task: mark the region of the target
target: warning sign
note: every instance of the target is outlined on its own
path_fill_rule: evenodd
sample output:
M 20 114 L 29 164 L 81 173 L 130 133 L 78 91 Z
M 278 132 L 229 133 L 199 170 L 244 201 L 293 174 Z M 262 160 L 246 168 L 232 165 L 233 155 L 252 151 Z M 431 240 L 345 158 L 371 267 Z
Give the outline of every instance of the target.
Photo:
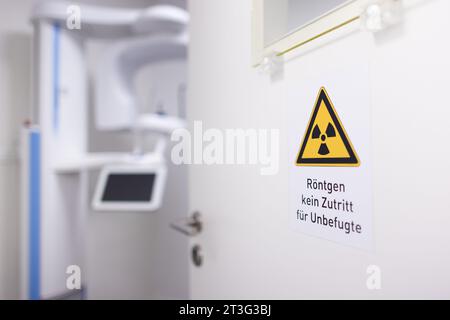
M 289 190 L 288 203 L 288 218 L 290 227 L 294 232 L 370 251 L 374 249 L 373 207 L 371 146 L 372 142 L 369 64 L 362 53 L 360 58 L 343 63 L 336 61 L 323 67 L 319 66 L 308 74 L 303 74 L 300 80 L 287 83 L 287 115 L 288 137 L 287 146 L 288 186 Z M 299 247 L 304 242 L 299 239 Z M 308 244 L 315 243 L 311 239 Z
M 298 154 L 296 164 L 299 166 L 359 166 L 359 161 L 358 157 L 329 97 L 323 86 L 319 91 L 311 117 Z

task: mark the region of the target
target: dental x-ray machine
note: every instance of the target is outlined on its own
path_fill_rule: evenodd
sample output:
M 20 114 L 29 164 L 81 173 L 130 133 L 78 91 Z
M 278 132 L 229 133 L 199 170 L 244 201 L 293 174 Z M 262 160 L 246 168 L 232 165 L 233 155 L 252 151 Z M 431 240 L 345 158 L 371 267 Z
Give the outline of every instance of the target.
M 140 114 L 133 82 L 136 72 L 146 65 L 163 61 L 185 59 L 188 39 L 186 29 L 189 17 L 186 11 L 177 7 L 160 5 L 138 10 L 99 7 L 80 4 L 81 29 L 71 29 L 67 27 L 70 3 L 58 2 L 41 2 L 35 7 L 32 15 L 35 31 L 35 50 L 34 103 L 31 123 L 25 127 L 23 137 L 23 204 L 23 231 L 27 236 L 22 245 L 22 298 L 36 299 L 51 298 L 66 293 L 66 270 L 69 265 L 83 265 L 83 244 L 84 216 L 89 210 L 154 211 L 161 206 L 167 172 L 164 155 L 167 139 L 172 131 L 185 125 L 184 119 L 159 113 Z M 128 153 L 88 153 L 88 75 L 85 45 L 86 39 L 109 39 L 114 41 L 101 58 L 101 62 L 96 66 L 94 88 L 95 125 L 98 130 L 133 132 L 136 137 L 135 148 Z M 153 152 L 144 152 L 139 137 L 148 134 L 158 136 Z M 88 170 L 101 170 L 93 196 L 88 193 Z

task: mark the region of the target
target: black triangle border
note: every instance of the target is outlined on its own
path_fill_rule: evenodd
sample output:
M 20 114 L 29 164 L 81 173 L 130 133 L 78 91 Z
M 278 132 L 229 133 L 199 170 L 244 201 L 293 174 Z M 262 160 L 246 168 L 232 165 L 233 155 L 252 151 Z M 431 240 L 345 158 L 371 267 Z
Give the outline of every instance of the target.
M 342 126 L 339 118 L 324 87 L 322 87 L 319 92 L 313 112 L 309 121 L 308 128 L 304 136 L 303 142 L 297 157 L 296 165 L 300 166 L 305 165 L 311 165 L 315 164 L 322 165 L 336 165 L 345 164 L 354 166 L 358 166 L 360 163 L 355 151 L 354 151 L 353 147 L 349 141 L 346 133 Z M 323 101 L 337 129 L 350 156 L 347 158 L 303 158 L 303 154 L 310 136 L 318 111 L 322 101 Z

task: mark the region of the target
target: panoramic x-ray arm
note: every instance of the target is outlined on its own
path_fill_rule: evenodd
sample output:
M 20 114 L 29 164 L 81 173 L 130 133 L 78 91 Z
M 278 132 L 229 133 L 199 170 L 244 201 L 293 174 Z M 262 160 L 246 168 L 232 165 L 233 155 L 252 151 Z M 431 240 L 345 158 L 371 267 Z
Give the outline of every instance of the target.
M 188 35 L 184 34 L 157 36 L 121 41 L 108 49 L 97 66 L 95 80 L 95 91 L 96 125 L 98 130 L 122 130 L 126 129 L 149 130 L 165 133 L 169 133 L 184 123 L 181 119 L 174 117 L 162 116 L 155 114 L 138 116 L 138 110 L 136 94 L 133 87 L 133 79 L 137 72 L 146 65 L 165 61 L 186 59 Z
M 80 19 L 80 30 L 78 30 L 83 36 L 93 38 L 114 38 L 145 34 L 174 33 L 182 32 L 185 28 L 189 20 L 189 14 L 184 10 L 175 6 L 165 5 L 160 5 L 152 6 L 146 9 L 131 9 L 123 8 L 103 7 L 81 3 L 76 4 L 65 1 L 38 2 L 33 8 L 32 17 L 32 21 L 40 21 L 45 20 L 58 23 L 63 27 L 67 27 L 67 21 L 73 18 L 74 14 L 78 14 Z

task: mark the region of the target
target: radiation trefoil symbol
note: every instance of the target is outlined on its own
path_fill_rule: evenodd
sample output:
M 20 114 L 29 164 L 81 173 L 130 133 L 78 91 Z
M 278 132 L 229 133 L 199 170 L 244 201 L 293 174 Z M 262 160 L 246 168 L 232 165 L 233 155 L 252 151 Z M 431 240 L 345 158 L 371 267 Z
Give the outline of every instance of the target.
M 329 123 L 325 132 L 325 134 L 322 134 L 317 124 L 315 126 L 312 133 L 312 139 L 318 139 L 320 138 L 322 142 L 319 148 L 318 153 L 318 154 L 322 155 L 326 155 L 330 153 L 326 143 L 326 139 L 336 137 L 336 133 L 334 128 L 332 124 L 330 123 Z
M 359 166 L 360 162 L 351 142 L 324 87 L 323 86 L 320 90 L 306 131 L 297 157 L 296 166 Z

